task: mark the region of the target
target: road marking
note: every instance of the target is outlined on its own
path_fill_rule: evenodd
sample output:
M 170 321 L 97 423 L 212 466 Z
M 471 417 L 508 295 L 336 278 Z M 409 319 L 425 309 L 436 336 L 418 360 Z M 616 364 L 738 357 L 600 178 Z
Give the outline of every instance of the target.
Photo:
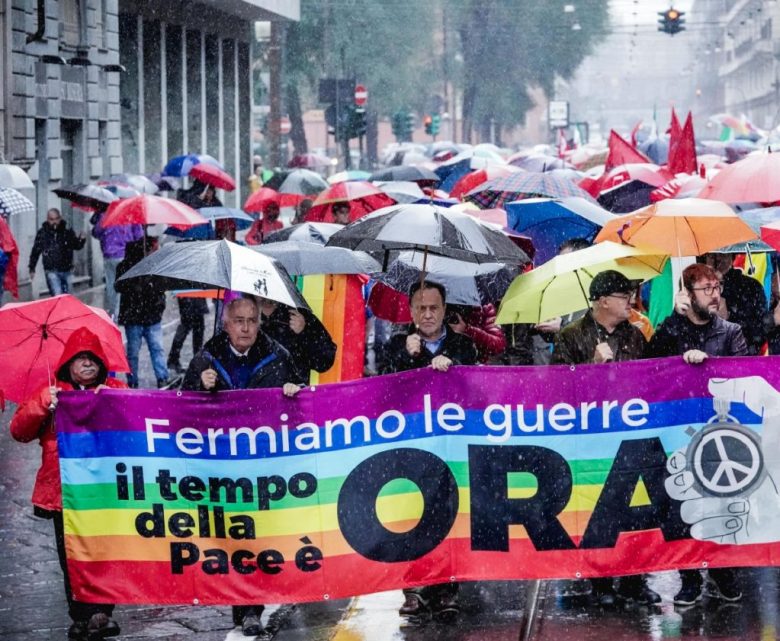
M 356 597 L 352 599 L 344 615 L 335 630 L 335 634 L 330 637 L 330 641 L 399 641 L 405 637 L 400 628 L 403 621 L 397 612 L 403 601 L 403 597 L 401 591 L 395 590 Z

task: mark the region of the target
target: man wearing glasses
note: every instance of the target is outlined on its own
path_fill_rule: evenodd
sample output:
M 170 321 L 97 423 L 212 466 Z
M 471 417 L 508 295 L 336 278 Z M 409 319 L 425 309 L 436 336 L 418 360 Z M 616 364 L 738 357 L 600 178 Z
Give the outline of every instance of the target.
M 640 281 L 630 280 L 619 271 L 608 270 L 595 275 L 588 290 L 591 307 L 582 318 L 567 325 L 556 337 L 551 364 L 570 364 L 618 362 L 640 359 L 644 356 L 646 342 L 642 332 L 628 321 Z M 591 598 L 601 606 L 608 607 L 615 605 L 619 599 L 630 600 L 638 603 L 653 604 L 661 600 L 660 595 L 648 587 L 644 575 L 631 575 L 620 578 L 617 593 L 614 588 L 612 576 L 591 579 Z
M 600 363 L 615 361 L 624 361 L 642 358 L 645 347 L 645 339 L 640 331 L 628 322 L 637 287 L 640 281 L 632 281 L 616 270 L 607 270 L 596 275 L 592 281 L 589 290 L 591 309 L 580 319 L 566 326 L 559 334 L 555 342 L 552 358 L 552 364 L 567 364 Z
M 709 356 L 743 356 L 748 354 L 748 348 L 742 331 L 739 325 L 725 320 L 718 315 L 721 305 L 722 285 L 717 273 L 712 267 L 704 264 L 692 264 L 683 271 L 682 282 L 683 287 L 675 299 L 675 311 L 657 329 L 648 346 L 648 357 L 661 357 L 681 354 L 687 363 L 701 363 Z
M 710 356 L 748 356 L 748 348 L 740 326 L 725 320 L 717 314 L 722 310 L 721 297 L 723 287 L 717 272 L 707 264 L 694 264 L 687 267 L 682 274 L 682 289 L 675 298 L 675 310 L 657 329 L 648 346 L 647 356 L 652 357 L 661 357 L 681 354 L 686 362 L 692 364 L 701 363 Z M 709 578 L 713 585 L 708 595 L 727 602 L 739 601 L 743 594 L 737 577 L 731 568 L 709 569 Z M 682 586 L 673 599 L 675 604 L 685 606 L 692 605 L 702 598 L 703 579 L 699 570 L 680 570 Z

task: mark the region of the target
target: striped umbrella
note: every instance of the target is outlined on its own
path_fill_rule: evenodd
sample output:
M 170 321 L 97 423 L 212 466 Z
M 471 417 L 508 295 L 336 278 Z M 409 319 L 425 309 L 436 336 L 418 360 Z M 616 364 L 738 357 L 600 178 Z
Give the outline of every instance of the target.
M 546 173 L 518 173 L 488 181 L 467 193 L 463 199 L 474 203 L 483 208 L 496 208 L 503 207 L 504 203 L 530 197 L 538 197 L 561 198 L 578 196 L 595 203 L 594 199 L 586 192 L 568 179 Z

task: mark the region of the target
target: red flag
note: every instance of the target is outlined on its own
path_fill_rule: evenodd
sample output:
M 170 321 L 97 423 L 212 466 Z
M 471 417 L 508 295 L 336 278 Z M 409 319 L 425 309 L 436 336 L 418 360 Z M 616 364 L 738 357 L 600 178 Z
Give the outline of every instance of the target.
M 633 147 L 616 132 L 611 130 L 608 144 L 609 148 L 609 153 L 605 165 L 605 174 L 614 168 L 619 165 L 630 163 L 651 163 L 652 161 Z
M 697 160 L 696 156 L 694 132 L 692 118 L 692 114 L 689 112 L 684 125 L 678 135 L 676 143 L 673 148 L 670 143 L 670 152 L 668 162 L 669 171 L 673 174 L 683 173 L 692 174 L 697 173 Z
M 667 164 L 669 164 L 669 160 L 676 155 L 676 149 L 679 142 L 682 129 L 673 106 L 672 108 L 671 113 L 671 120 L 669 129 L 666 131 L 670 134 L 668 157 Z
M 642 120 L 639 120 L 633 128 L 631 132 L 631 144 L 636 150 L 637 146 L 637 135 L 640 128 L 643 122 Z

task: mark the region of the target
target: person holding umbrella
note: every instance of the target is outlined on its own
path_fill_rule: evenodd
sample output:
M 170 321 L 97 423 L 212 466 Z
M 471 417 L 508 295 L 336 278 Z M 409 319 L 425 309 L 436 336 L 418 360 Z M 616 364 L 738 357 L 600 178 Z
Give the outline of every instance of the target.
M 304 381 L 300 378 L 290 353 L 260 330 L 260 310 L 254 297 L 233 298 L 224 308 L 223 331 L 208 341 L 204 347 L 192 360 L 186 372 L 182 386 L 182 390 L 206 391 L 217 392 L 223 390 L 269 388 L 281 388 L 284 396 L 295 397 Z M 233 606 L 233 620 L 235 625 L 241 625 L 244 636 L 256 636 L 262 634 L 263 628 L 260 618 L 265 606 L 258 604 L 251 606 Z
M 126 388 L 125 384 L 115 378 L 108 378 L 105 352 L 99 338 L 84 326 L 73 332 L 65 344 L 62 355 L 55 369 L 55 380 L 42 386 L 18 407 L 9 427 L 13 438 L 26 444 L 38 438 L 42 451 L 42 463 L 37 475 L 32 497 L 35 515 L 53 521 L 57 551 L 63 574 L 69 614 L 73 622 L 68 631 L 68 638 L 77 641 L 91 641 L 119 635 L 119 625 L 112 618 L 114 605 L 79 602 L 73 597 L 69 581 L 66 558 L 62 500 L 55 417 L 59 391 L 92 390 L 96 393 L 105 388 Z
M 413 283 L 409 292 L 409 304 L 414 326 L 408 334 L 398 334 L 391 339 L 387 349 L 389 364 L 387 373 L 430 367 L 436 371 L 446 372 L 452 365 L 473 365 L 477 363 L 477 351 L 472 340 L 463 334 L 448 330 L 445 325 L 446 291 L 441 284 L 424 280 Z M 456 598 L 459 588 L 457 582 L 437 585 L 403 589 L 405 601 L 398 613 L 413 620 L 421 620 L 432 614 L 441 619 L 449 619 L 457 615 L 459 608 Z
M 30 279 L 33 280 L 38 259 L 42 256 L 44 270 L 49 291 L 51 296 L 70 292 L 70 279 L 73 267 L 73 252 L 84 247 L 86 240 L 86 236 L 83 232 L 78 236 L 68 227 L 57 208 L 50 208 L 47 213 L 47 218 L 38 231 L 36 235 L 29 259 L 29 269 Z
M 245 241 L 247 245 L 260 245 L 268 235 L 283 228 L 283 223 L 279 219 L 280 211 L 280 207 L 278 202 L 271 201 L 265 206 L 262 217 L 255 220 L 245 236 Z
M 645 353 L 646 341 L 641 331 L 629 322 L 632 304 L 639 281 L 631 280 L 617 270 L 606 270 L 597 274 L 591 282 L 589 289 L 591 307 L 582 318 L 568 325 L 556 336 L 551 364 L 570 364 L 619 362 L 641 359 Z M 595 578 L 591 580 L 593 598 L 602 606 L 611 606 L 615 604 L 618 596 L 641 603 L 652 604 L 660 602 L 660 595 L 648 587 L 644 575 L 621 576 L 618 593 L 614 590 L 612 577 Z

